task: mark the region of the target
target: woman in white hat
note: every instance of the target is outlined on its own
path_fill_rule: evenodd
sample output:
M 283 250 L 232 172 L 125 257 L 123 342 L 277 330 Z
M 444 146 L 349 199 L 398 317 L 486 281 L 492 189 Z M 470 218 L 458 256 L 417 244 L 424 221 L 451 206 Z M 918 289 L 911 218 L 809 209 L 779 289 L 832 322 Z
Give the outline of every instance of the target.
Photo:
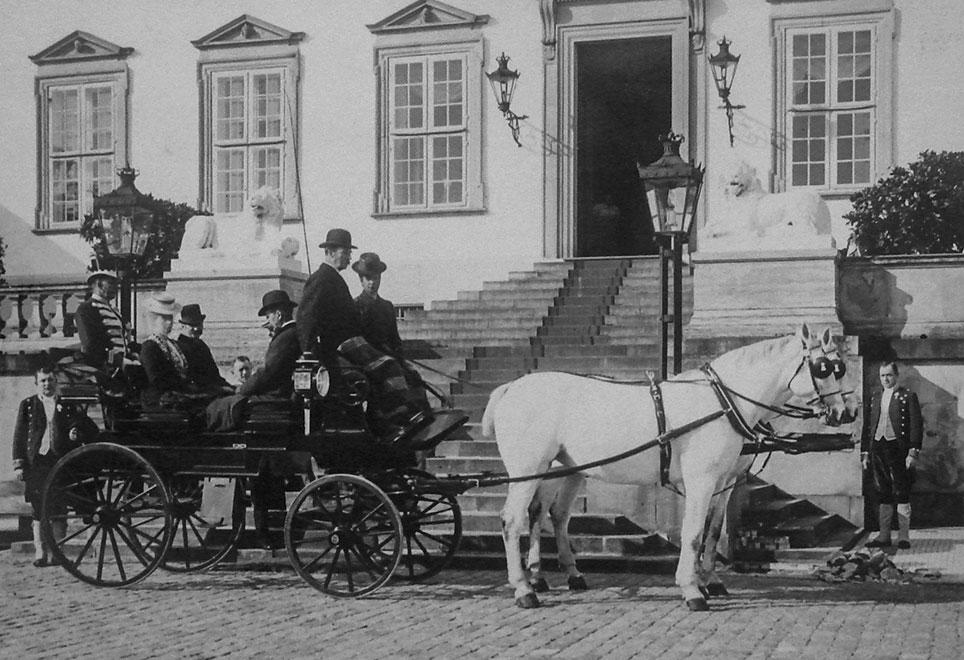
M 152 295 L 148 308 L 151 316 L 150 323 L 151 334 L 144 340 L 141 347 L 140 358 L 148 379 L 148 385 L 142 390 L 142 405 L 146 408 L 174 408 L 191 407 L 191 403 L 208 398 L 200 394 L 198 389 L 189 381 L 187 361 L 177 342 L 170 337 L 175 315 L 179 308 L 173 296 L 165 292 L 159 292 Z

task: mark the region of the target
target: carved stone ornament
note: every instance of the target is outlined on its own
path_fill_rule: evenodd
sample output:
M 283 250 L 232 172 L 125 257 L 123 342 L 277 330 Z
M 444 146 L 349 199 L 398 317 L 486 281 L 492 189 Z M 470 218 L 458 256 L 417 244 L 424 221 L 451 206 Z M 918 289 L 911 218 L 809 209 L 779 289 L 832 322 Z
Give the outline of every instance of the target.
M 122 47 L 86 32 L 78 30 L 68 35 L 34 55 L 28 56 L 36 65 L 112 59 L 119 60 L 125 59 L 135 50 L 130 47 Z
M 381 34 L 443 28 L 472 27 L 487 24 L 489 20 L 489 15 L 477 15 L 457 8 L 436 0 L 419 0 L 375 23 L 366 26 L 373 34 Z
M 248 45 L 252 46 L 274 44 L 297 44 L 305 38 L 305 32 L 293 32 L 249 15 L 244 14 L 196 40 L 191 41 L 193 45 L 200 50 L 204 50 L 222 47 L 235 47 Z
M 555 59 L 556 51 L 556 23 L 557 25 L 556 8 L 557 0 L 540 0 L 539 8 L 542 21 L 542 42 L 544 49 L 543 53 L 545 61 L 550 61 Z

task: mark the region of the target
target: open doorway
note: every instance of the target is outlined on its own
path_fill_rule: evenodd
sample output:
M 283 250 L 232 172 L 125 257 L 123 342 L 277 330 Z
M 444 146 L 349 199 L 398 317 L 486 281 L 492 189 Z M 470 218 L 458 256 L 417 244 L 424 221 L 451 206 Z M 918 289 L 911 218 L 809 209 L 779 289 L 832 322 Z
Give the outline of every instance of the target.
M 648 164 L 660 156 L 662 150 L 657 138 L 672 129 L 672 36 L 666 36 L 587 42 L 576 44 L 576 256 L 583 257 L 649 254 L 655 252 L 652 226 L 635 163 Z

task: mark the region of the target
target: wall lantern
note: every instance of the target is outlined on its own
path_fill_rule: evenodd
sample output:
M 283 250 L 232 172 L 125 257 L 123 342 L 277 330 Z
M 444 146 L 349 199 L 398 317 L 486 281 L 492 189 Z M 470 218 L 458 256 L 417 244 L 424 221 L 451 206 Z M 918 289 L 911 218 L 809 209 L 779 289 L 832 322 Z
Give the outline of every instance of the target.
M 139 259 L 143 257 L 152 232 L 154 218 L 150 208 L 150 198 L 136 190 L 134 180 L 139 173 L 128 165 L 116 171 L 122 182 L 115 190 L 94 199 L 93 205 L 95 220 L 99 223 L 103 251 L 110 255 L 121 285 L 121 313 L 125 321 L 131 321 L 133 310 L 131 298 L 131 285 L 136 276 L 136 266 Z
M 733 109 L 744 109 L 745 105 L 734 105 L 730 102 L 729 98 L 733 81 L 741 56 L 732 54 L 729 49 L 730 42 L 724 36 L 722 40 L 718 42 L 719 50 L 715 55 L 710 55 L 708 59 L 711 66 L 715 84 L 719 95 L 723 103 L 720 108 L 725 110 L 727 115 L 730 143 L 732 148 L 734 143 L 733 126 Z
M 655 238 L 659 246 L 661 281 L 661 330 L 660 334 L 661 360 L 661 376 L 664 380 L 668 375 L 668 327 L 673 326 L 673 373 L 681 373 L 682 366 L 682 247 L 689 239 L 703 182 L 704 168 L 684 161 L 680 155 L 680 146 L 684 139 L 682 135 L 670 133 L 659 138 L 663 147 L 663 153 L 656 161 L 645 167 L 637 163 L 638 173 L 645 191 L 654 227 Z M 673 266 L 673 312 L 669 314 L 669 290 L 668 263 L 671 259 Z
M 519 140 L 519 122 L 528 118 L 528 115 L 516 115 L 511 109 L 511 100 L 520 74 L 514 70 L 510 70 L 507 65 L 510 58 L 503 53 L 497 58 L 498 68 L 491 72 L 486 73 L 496 98 L 498 108 L 506 119 L 514 140 L 518 146 L 522 146 Z

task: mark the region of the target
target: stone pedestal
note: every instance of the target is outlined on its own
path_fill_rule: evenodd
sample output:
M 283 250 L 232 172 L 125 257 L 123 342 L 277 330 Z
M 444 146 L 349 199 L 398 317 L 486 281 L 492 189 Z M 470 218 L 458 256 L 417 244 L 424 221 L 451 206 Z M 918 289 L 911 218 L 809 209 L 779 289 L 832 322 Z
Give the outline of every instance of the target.
M 697 252 L 691 255 L 694 271 L 694 304 L 692 320 L 684 330 L 688 338 L 740 336 L 745 337 L 767 337 L 787 334 L 796 331 L 804 321 L 819 330 L 829 325 L 834 334 L 842 335 L 842 327 L 837 317 L 835 302 L 835 249 L 827 249 L 741 252 Z

